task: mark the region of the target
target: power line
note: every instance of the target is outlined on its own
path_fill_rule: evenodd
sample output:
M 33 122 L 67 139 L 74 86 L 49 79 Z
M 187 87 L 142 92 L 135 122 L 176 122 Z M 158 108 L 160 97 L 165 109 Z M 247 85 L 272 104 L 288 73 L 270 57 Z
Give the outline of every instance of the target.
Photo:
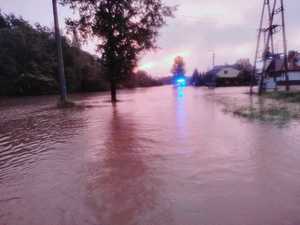
M 274 37 L 282 35 L 282 46 L 283 52 L 276 52 L 277 55 L 283 55 L 284 65 L 283 67 L 286 85 L 286 90 L 289 90 L 289 79 L 287 71 L 288 70 L 287 53 L 287 40 L 285 22 L 285 11 L 284 4 L 283 0 L 264 0 L 263 5 L 260 21 L 258 33 L 256 49 L 254 63 L 254 69 L 251 83 L 250 92 L 253 92 L 254 79 L 257 75 L 257 71 L 256 71 L 258 63 L 262 60 L 263 64 L 262 71 L 259 75 L 259 92 L 260 94 L 264 91 L 265 87 L 265 79 L 269 77 L 270 75 L 267 70 L 268 61 L 273 60 L 275 55 L 274 41 Z M 279 23 L 275 22 L 276 17 Z M 262 51 L 260 50 L 262 46 Z M 258 56 L 261 54 L 261 57 Z

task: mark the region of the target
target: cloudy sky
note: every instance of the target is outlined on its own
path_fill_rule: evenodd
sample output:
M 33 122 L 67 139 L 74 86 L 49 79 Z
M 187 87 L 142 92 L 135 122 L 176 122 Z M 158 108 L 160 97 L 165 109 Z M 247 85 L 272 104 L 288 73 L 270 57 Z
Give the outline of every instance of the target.
M 159 49 L 143 55 L 140 61 L 140 68 L 145 70 L 156 76 L 161 76 L 168 75 L 175 56 L 180 55 L 184 57 L 187 65 L 187 72 L 191 73 L 196 67 L 201 71 L 207 70 L 212 65 L 212 52 L 216 52 L 216 64 L 233 63 L 240 58 L 248 58 L 253 59 L 260 12 L 263 4 L 263 0 L 253 0 L 249 1 L 243 0 L 165 0 L 165 3 L 171 5 L 179 5 L 175 19 L 168 19 L 168 25 L 162 29 L 158 41 Z M 44 25 L 53 26 L 51 10 L 51 0 L 0 0 L 0 7 L 4 13 L 14 13 L 23 17 L 33 23 L 38 22 Z M 300 50 L 300 7 L 299 0 L 285 0 L 287 13 L 286 17 L 289 49 Z M 62 26 L 64 26 L 64 18 L 73 14 L 69 9 L 60 7 L 60 20 Z M 91 43 L 89 46 L 85 46 L 86 50 L 93 52 L 94 47 Z M 274 46 L 279 48 L 279 39 Z

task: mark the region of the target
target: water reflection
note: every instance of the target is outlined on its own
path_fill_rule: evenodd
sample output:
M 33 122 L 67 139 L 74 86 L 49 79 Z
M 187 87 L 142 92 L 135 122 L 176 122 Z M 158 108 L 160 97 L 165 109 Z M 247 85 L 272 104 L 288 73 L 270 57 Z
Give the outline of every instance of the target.
M 185 87 L 177 87 L 176 90 L 177 94 L 177 98 L 178 100 L 184 98 L 184 93 L 185 95 L 184 90 L 185 92 Z
M 95 94 L 82 97 L 81 103 L 92 107 L 67 111 L 53 110 L 43 110 L 44 106 L 48 106 L 53 103 L 42 97 L 36 104 L 34 99 L 28 100 L 28 105 L 11 105 L 7 108 L 2 104 L 0 118 L 0 224 L 11 225 L 72 225 L 76 224 L 85 225 L 93 224 L 114 225 L 209 225 L 213 224 L 232 225 L 254 225 L 258 224 L 287 225 L 298 224 L 300 220 L 300 181 L 299 124 L 280 129 L 272 123 L 242 119 L 222 112 L 222 105 L 216 101 L 220 98 L 234 96 L 234 104 L 259 104 L 255 98 L 251 99 L 240 89 L 235 88 L 208 90 L 204 88 L 173 89 L 169 87 L 125 91 L 121 95 L 124 99 L 114 107 L 105 102 L 109 95 Z M 266 102 L 261 104 L 261 111 L 264 107 Z M 42 102 L 43 107 L 38 106 Z
M 53 149 L 53 144 L 66 143 L 71 138 L 81 132 L 86 123 L 84 118 L 77 109 L 75 114 L 71 112 L 74 110 L 64 110 L 46 109 L 25 118 L 15 118 L 8 120 L 2 122 L 0 128 L 0 182 L 5 176 L 9 175 L 9 170 L 11 169 L 20 167 L 23 172 L 26 167 L 34 163 L 42 153 L 48 152 Z
M 146 143 L 144 143 L 145 139 L 139 141 L 139 130 L 133 117 L 129 114 L 119 112 L 118 107 L 114 106 L 107 133 L 104 149 L 105 153 L 102 165 L 98 168 L 97 172 L 89 185 L 90 191 L 92 195 L 89 199 L 90 204 L 98 218 L 99 224 L 108 224 L 112 225 L 127 224 L 137 225 L 144 224 L 149 224 L 148 222 L 155 218 L 155 214 L 160 213 L 157 211 L 158 191 L 160 184 L 159 180 L 150 169 L 144 160 L 151 161 L 151 157 L 147 156 L 149 150 Z
M 188 131 L 186 130 L 187 126 L 187 111 L 186 107 L 185 90 L 187 88 L 183 87 L 178 87 L 175 89 L 176 101 L 176 128 L 177 132 L 176 132 L 178 141 L 179 140 L 182 141 L 187 137 L 187 133 Z

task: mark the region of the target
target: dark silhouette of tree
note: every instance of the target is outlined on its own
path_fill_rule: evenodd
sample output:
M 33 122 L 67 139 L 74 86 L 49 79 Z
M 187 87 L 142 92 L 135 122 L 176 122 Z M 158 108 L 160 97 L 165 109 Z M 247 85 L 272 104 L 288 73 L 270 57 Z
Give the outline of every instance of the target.
M 5 17 L 1 14 L 1 9 L 0 12 L 0 29 L 7 28 L 9 27 L 9 24 L 7 22 Z
M 253 66 L 251 64 L 249 59 L 238 59 L 234 66 L 239 70 L 240 70 L 240 73 L 238 77 L 237 85 L 246 85 L 250 84 L 253 71 Z
M 173 16 L 173 12 L 174 8 L 167 6 L 160 0 L 71 0 L 60 0 L 63 5 L 70 5 L 71 8 L 78 11 L 80 18 L 77 20 L 67 20 L 67 25 L 72 29 L 77 28 L 82 39 L 86 39 L 91 36 L 99 38 L 98 49 L 102 56 L 103 67 L 110 82 L 111 96 L 112 103 L 117 101 L 116 91 L 119 83 L 130 76 L 134 68 L 136 67 L 139 54 L 142 52 L 156 47 L 155 45 L 158 31 L 166 22 L 166 18 Z
M 237 60 L 236 64 L 235 62 L 236 67 L 240 70 L 249 71 L 253 70 L 253 66 L 251 64 L 249 59 L 245 58 L 246 59 L 241 59 Z
M 23 19 L 12 15 L 0 14 L 0 91 L 0 95 L 29 95 L 56 94 L 59 90 L 59 81 L 56 56 L 56 45 L 54 32 L 48 28 L 37 24 L 34 27 Z M 108 90 L 108 85 L 104 78 L 99 59 L 77 48 L 72 47 L 70 41 L 66 37 L 62 37 L 62 44 L 66 78 L 68 83 L 68 88 L 70 92 L 95 91 L 101 91 Z
M 172 67 L 171 72 L 172 73 L 174 78 L 182 76 L 185 76 L 185 63 L 183 57 L 179 56 L 178 56 L 174 59 L 174 63 Z
M 191 84 L 195 86 L 198 86 L 199 81 L 200 77 L 200 74 L 197 69 L 195 69 L 192 75 L 191 80 Z
M 141 87 L 146 87 L 157 86 L 162 85 L 162 81 L 161 83 L 159 80 L 152 77 L 145 71 L 141 70 L 134 72 L 126 82 L 125 85 L 130 88 Z

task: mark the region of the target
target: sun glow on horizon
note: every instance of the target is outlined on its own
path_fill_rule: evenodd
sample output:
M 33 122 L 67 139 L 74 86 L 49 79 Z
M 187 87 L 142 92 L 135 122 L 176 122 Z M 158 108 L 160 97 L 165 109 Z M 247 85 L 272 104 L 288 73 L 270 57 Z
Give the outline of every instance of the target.
M 139 70 L 146 70 L 151 69 L 155 67 L 156 63 L 152 62 L 148 62 L 146 63 L 145 63 L 138 67 Z
M 150 71 L 156 68 L 167 68 L 165 67 L 171 68 L 172 64 L 173 64 L 174 60 L 177 56 L 180 56 L 184 58 L 191 56 L 191 51 L 189 50 L 182 50 L 180 51 L 168 52 L 167 54 L 164 52 L 163 51 L 160 55 L 159 53 L 156 58 L 151 61 L 141 62 L 141 64 L 142 65 L 138 66 L 138 70 L 141 70 Z

